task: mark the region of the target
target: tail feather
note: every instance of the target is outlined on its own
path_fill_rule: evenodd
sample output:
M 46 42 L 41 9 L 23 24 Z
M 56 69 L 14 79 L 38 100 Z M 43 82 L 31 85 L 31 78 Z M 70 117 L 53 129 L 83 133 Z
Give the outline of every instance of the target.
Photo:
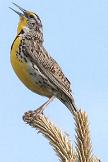
M 73 98 L 70 99 L 68 96 L 63 97 L 62 95 L 62 98 L 58 98 L 69 110 L 73 115 L 78 111 L 77 108 L 77 106 L 76 106 Z
M 64 104 L 74 116 L 75 112 L 77 112 L 77 108 L 74 102 L 72 100 L 70 101 L 65 101 Z

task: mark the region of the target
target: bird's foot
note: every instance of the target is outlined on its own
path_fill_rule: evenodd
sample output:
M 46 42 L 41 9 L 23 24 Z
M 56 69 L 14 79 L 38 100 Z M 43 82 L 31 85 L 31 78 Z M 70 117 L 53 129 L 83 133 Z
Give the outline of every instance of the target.
M 43 114 L 43 112 L 53 100 L 54 100 L 55 96 L 51 96 L 53 97 L 49 98 L 49 100 L 47 101 L 33 112 L 37 113 L 35 114 Z

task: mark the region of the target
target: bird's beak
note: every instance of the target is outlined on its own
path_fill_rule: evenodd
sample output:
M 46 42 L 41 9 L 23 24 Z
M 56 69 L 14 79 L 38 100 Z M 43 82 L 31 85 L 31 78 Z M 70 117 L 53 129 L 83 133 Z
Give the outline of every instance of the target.
M 8 7 L 20 16 L 25 16 L 26 18 L 27 14 L 27 11 L 18 5 L 14 3 L 13 4 L 22 11 L 22 13 L 13 9 L 14 8 Z

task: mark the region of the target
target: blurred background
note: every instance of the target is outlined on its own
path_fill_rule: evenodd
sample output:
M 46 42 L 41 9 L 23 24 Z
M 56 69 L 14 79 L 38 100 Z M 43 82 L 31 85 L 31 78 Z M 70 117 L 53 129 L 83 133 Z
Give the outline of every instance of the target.
M 66 75 L 72 83 L 72 90 L 77 105 L 88 113 L 90 126 L 91 138 L 93 149 L 93 153 L 104 162 L 108 162 L 108 88 L 108 0 L 90 0 L 92 1 L 84 0 L 75 0 L 77 1 L 69 0 L 65 1 L 61 0 L 50 1 L 50 0 L 43 1 L 35 0 L 26 1 L 16 0 L 15 3 L 28 10 L 31 10 L 37 13 L 40 17 L 43 23 L 44 39 L 44 45 L 49 53 L 58 61 Z M 9 6 L 15 9 L 10 0 L 3 0 L 0 4 L 0 40 L 1 44 L 0 53 L 0 72 L 1 76 L 0 83 L 0 98 L 1 102 L 0 107 L 0 161 L 17 162 L 34 162 L 39 161 L 54 162 L 58 160 L 48 142 L 42 135 L 37 134 L 35 130 L 24 123 L 22 119 L 24 112 L 38 108 L 43 103 L 48 99 L 33 93 L 26 88 L 17 78 L 10 64 L 10 47 L 16 35 L 17 26 L 19 19 L 18 15 L 13 12 L 9 9 Z M 69 134 L 73 144 L 75 140 L 74 122 L 70 113 L 66 107 L 59 101 L 57 100 L 51 103 L 45 113 L 56 125 Z

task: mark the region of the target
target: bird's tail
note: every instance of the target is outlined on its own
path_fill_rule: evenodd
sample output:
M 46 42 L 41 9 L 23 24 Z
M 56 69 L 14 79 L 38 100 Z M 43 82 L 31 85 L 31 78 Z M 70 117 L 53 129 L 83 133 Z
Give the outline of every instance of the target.
M 70 100 L 72 101 L 68 101 L 68 100 L 64 102 L 66 103 L 64 103 L 69 110 L 74 116 L 75 114 L 78 110 L 77 111 L 77 106 L 76 106 L 74 101 Z
M 76 105 L 75 104 L 74 99 L 72 97 L 71 100 L 68 96 L 66 97 L 65 95 L 65 99 L 63 96 L 63 98 L 59 98 L 59 99 L 69 110 L 74 116 L 78 110 Z

